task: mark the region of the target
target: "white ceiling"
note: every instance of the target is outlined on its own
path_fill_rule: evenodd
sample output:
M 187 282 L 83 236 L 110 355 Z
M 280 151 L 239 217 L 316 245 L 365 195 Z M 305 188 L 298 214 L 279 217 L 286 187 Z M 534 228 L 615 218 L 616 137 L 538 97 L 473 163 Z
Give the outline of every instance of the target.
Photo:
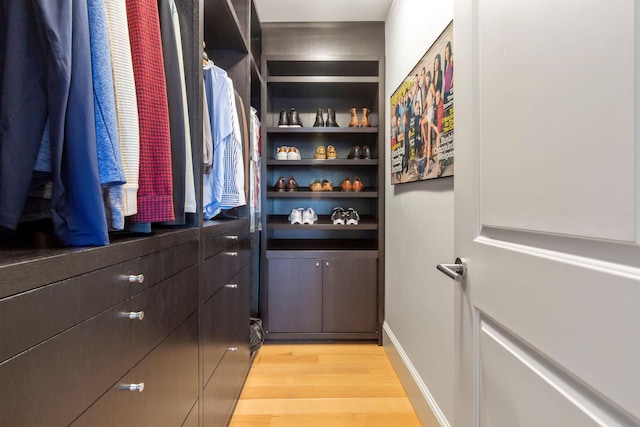
M 260 22 L 300 22 L 353 21 L 384 21 L 394 0 L 278 0 L 254 0 Z

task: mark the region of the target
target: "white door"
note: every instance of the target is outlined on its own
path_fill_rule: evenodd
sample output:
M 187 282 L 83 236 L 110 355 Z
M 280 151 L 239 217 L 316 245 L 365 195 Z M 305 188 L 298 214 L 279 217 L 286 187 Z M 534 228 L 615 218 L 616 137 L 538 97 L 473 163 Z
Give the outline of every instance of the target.
M 640 425 L 640 171 L 639 164 L 640 86 L 640 7 L 631 0 L 454 0 L 455 176 L 455 212 L 456 256 L 468 258 L 466 280 L 458 286 L 456 346 L 457 362 L 455 427 L 480 426 L 516 427 L 627 426 Z

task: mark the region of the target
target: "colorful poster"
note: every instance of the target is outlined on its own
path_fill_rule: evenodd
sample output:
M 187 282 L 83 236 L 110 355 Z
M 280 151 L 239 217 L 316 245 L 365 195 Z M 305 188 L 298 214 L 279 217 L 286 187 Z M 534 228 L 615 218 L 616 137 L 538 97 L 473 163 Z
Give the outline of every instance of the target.
M 453 31 L 452 21 L 429 49 L 393 94 L 390 101 L 390 118 L 391 139 L 390 143 L 391 173 L 391 184 L 397 184 L 450 176 L 454 175 L 454 130 Z

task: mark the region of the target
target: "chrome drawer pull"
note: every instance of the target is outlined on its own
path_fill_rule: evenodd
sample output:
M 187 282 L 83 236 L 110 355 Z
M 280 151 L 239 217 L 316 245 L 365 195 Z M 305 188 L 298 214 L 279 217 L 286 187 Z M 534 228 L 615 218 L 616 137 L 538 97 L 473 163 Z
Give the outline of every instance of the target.
M 238 351 L 238 347 L 230 347 L 226 349 L 228 350 L 226 351 L 236 352 Z
M 229 235 L 225 236 L 226 239 L 233 240 L 238 240 L 238 235 Z
M 121 387 L 122 390 L 129 391 L 134 391 L 143 392 L 145 387 L 144 383 L 140 383 L 138 384 L 123 384 Z
M 126 313 L 127 317 L 132 320 L 143 320 L 144 316 L 144 311 L 141 311 L 137 312 L 132 312 Z
M 137 275 L 129 275 L 128 277 L 128 281 L 131 283 L 137 283 L 135 282 L 142 284 L 144 281 L 144 276 L 143 274 L 139 274 Z
M 224 287 L 227 288 L 236 289 L 238 288 L 238 284 L 236 283 L 234 284 L 225 284 Z
M 225 255 L 230 256 L 236 257 L 238 256 L 238 252 L 236 251 L 232 252 L 225 252 Z

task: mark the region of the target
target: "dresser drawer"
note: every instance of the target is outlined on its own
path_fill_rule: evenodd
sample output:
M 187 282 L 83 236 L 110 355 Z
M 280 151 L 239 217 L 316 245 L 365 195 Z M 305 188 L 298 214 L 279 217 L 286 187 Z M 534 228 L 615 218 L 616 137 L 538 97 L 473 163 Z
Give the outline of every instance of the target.
M 249 343 L 249 331 L 248 327 L 239 328 L 231 345 L 234 351 L 227 351 L 205 388 L 203 394 L 204 414 L 204 427 L 214 427 L 227 425 L 231 416 L 247 374 L 250 360 Z
M 240 241 L 247 239 L 249 235 L 249 229 L 247 225 L 242 225 L 244 226 L 234 228 L 225 232 L 204 238 L 203 244 L 204 260 L 219 252 Z
M 111 386 L 115 378 L 119 378 L 197 309 L 198 267 L 193 266 L 188 269 L 83 322 L 11 359 L 0 365 L 0 399 L 3 409 L 0 413 L 0 425 L 67 425 Z M 128 319 L 124 313 L 144 311 L 144 320 Z
M 93 427 L 102 426 L 124 426 L 128 425 L 149 426 L 181 426 L 188 419 L 197 421 L 198 377 L 198 315 L 194 313 L 167 338 L 123 377 L 103 396 L 83 413 L 72 425 Z M 144 383 L 143 392 L 126 390 L 124 385 Z M 195 411 L 195 416 L 188 417 Z
M 201 324 L 204 367 L 204 382 L 208 380 L 230 345 L 235 333 L 240 327 L 249 328 L 249 266 L 245 266 L 231 281 L 236 287 L 224 287 L 203 304 L 201 311 L 202 320 Z
M 5 360 L 84 320 L 117 304 L 197 262 L 197 242 L 191 242 L 72 278 L 6 298 L 0 300 L 0 324 L 13 326 L 0 329 L 0 361 Z M 141 274 L 145 277 L 142 282 L 130 282 L 130 276 L 136 276 Z
M 225 250 L 205 260 L 204 275 L 204 293 L 202 297 L 202 301 L 206 300 L 224 285 L 229 283 L 230 279 L 242 268 L 248 264 L 250 260 L 250 240 L 243 240 L 229 247 Z

